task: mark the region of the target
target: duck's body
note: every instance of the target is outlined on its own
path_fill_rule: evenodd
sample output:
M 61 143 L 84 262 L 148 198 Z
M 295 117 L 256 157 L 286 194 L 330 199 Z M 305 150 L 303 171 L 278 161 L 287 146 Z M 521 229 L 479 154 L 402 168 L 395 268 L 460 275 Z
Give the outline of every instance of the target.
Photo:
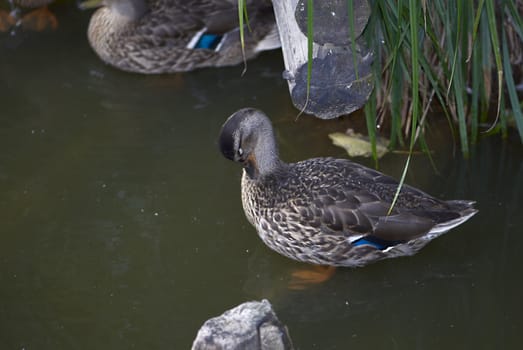
M 53 2 L 55 0 L 14 0 L 14 3 L 22 7 L 27 8 L 37 8 L 41 7 L 46 6 Z
M 220 139 L 221 152 L 228 158 L 241 162 L 244 166 L 242 181 L 242 202 L 247 219 L 256 229 L 262 240 L 272 249 L 292 259 L 313 264 L 337 266 L 362 266 L 382 259 L 414 254 L 433 239 L 465 221 L 477 212 L 470 201 L 442 201 L 410 186 L 404 186 L 391 214 L 387 215 L 398 184 L 393 178 L 345 159 L 317 158 L 289 164 L 282 162 L 279 158 L 270 121 L 262 112 L 252 109 L 243 109 L 232 115 L 224 125 Z
M 206 67 L 235 65 L 243 61 L 239 32 L 237 2 L 229 0 L 199 0 L 195 1 L 173 0 L 102 0 L 104 6 L 96 11 L 91 18 L 88 31 L 89 42 L 94 50 L 102 60 L 122 70 L 147 74 L 181 72 Z M 262 50 L 277 47 L 279 43 L 270 1 L 259 1 L 253 0 L 247 2 L 251 32 L 245 27 L 245 54 L 247 59 L 252 58 Z
M 51 4 L 54 0 L 13 0 L 14 9 L 9 13 L 0 10 L 0 32 L 4 32 L 20 26 L 25 30 L 40 31 L 47 29 L 56 29 L 58 26 L 58 21 L 55 15 L 48 9 L 47 5 Z M 23 9 L 33 9 L 28 14 Z M 18 7 L 21 9 L 15 9 Z

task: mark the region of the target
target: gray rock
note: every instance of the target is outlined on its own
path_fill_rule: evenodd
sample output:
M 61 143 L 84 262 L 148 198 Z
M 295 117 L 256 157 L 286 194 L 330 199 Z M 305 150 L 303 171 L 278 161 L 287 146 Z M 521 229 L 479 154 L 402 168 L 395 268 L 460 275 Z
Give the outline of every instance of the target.
M 232 309 L 225 312 L 221 315 L 207 320 L 200 329 L 193 343 L 192 350 L 292 350 L 293 348 L 290 337 L 286 328 L 279 320 L 274 312 L 270 303 L 266 299 L 260 302 L 256 301 L 244 303 Z

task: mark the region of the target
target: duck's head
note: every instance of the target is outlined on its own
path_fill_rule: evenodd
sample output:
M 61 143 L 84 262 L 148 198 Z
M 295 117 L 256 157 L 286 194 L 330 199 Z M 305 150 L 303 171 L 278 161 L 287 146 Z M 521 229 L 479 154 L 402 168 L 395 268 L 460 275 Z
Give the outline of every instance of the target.
M 222 127 L 219 139 L 219 146 L 222 153 L 228 159 L 241 163 L 248 175 L 253 179 L 273 172 L 281 166 L 281 162 L 278 157 L 278 153 L 270 120 L 262 111 L 252 108 L 243 108 L 231 115 L 227 120 Z
M 113 12 L 132 20 L 137 20 L 141 18 L 147 11 L 147 5 L 145 0 L 85 0 L 78 5 L 82 9 L 87 9 L 99 7 L 104 6 L 108 8 Z

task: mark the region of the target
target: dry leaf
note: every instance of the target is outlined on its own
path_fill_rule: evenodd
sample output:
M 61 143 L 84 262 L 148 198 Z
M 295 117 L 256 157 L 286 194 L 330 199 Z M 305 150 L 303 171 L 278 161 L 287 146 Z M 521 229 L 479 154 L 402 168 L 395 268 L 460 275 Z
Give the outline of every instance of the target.
M 348 153 L 350 157 L 354 157 L 359 156 L 368 157 L 372 156 L 372 152 L 371 143 L 367 137 L 355 132 L 351 129 L 348 129 L 346 133 L 336 132 L 328 135 L 332 140 L 334 145 L 344 148 Z M 377 157 L 380 158 L 388 152 L 387 146 L 389 141 L 385 138 L 377 137 L 376 142 Z

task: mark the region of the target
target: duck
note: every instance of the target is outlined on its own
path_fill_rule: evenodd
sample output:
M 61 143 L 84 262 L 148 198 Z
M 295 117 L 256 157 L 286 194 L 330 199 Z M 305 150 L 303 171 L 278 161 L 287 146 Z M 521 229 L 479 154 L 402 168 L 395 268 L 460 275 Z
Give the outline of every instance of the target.
M 218 67 L 235 65 L 244 61 L 240 39 L 240 32 L 238 24 L 238 7 L 236 0 L 197 0 L 193 1 L 177 0 L 87 0 L 79 6 L 84 9 L 100 6 L 92 16 L 88 28 L 88 40 L 92 48 L 102 61 L 124 71 L 147 74 L 185 72 L 204 67 Z M 245 59 L 254 58 L 259 52 L 280 47 L 279 37 L 270 0 L 248 0 L 246 6 L 249 21 L 244 30 L 244 47 Z
M 10 13 L 3 11 L 0 12 L 0 31 L 5 32 L 16 26 L 21 25 L 24 30 L 41 31 L 47 29 L 57 29 L 58 25 L 58 21 L 56 17 L 47 7 L 55 0 L 13 0 L 12 5 L 15 6 Z M 30 13 L 25 13 L 20 18 L 20 8 L 25 9 L 31 9 Z
M 477 211 L 474 207 L 475 202 L 466 200 L 441 200 L 409 185 L 403 185 L 395 205 L 390 207 L 399 184 L 394 178 L 349 160 L 329 157 L 308 159 L 294 163 L 286 163 L 280 159 L 271 120 L 260 110 L 253 108 L 243 108 L 232 114 L 222 126 L 218 141 L 219 148 L 224 157 L 240 164 L 243 168 L 241 180 L 241 199 L 246 218 L 255 228 L 259 237 L 271 249 L 291 259 L 310 264 L 331 267 L 359 267 L 388 258 L 413 255 L 435 238 L 470 219 Z

